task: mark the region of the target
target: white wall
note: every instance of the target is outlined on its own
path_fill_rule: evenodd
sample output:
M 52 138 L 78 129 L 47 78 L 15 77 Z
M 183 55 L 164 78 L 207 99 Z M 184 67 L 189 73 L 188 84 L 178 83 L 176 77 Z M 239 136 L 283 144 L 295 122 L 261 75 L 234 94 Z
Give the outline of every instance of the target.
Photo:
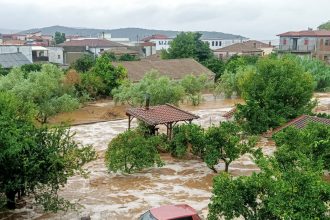
M 7 53 L 15 53 L 19 52 L 26 56 L 28 60 L 32 63 L 32 47 L 30 46 L 15 46 L 9 45 L 3 46 L 5 45 L 0 45 L 0 54 Z
M 173 40 L 171 39 L 151 39 L 150 42 L 152 42 L 156 44 L 156 48 L 157 52 L 159 50 L 165 49 L 166 51 L 170 46 L 170 42 Z
M 49 62 L 54 63 L 60 64 L 64 64 L 63 53 L 63 48 L 59 47 L 47 47 L 48 50 Z

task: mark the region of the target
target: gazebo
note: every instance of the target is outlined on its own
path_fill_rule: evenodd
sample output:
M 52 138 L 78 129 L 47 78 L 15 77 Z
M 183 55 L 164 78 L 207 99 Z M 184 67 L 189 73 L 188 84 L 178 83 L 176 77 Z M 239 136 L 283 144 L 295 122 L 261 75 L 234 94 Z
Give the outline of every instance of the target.
M 157 125 L 165 125 L 167 129 L 167 135 L 169 139 L 171 139 L 173 126 L 178 122 L 183 121 L 190 124 L 192 120 L 200 118 L 198 116 L 183 110 L 175 106 L 168 104 L 164 105 L 150 106 L 135 108 L 131 108 L 126 111 L 126 115 L 128 116 L 128 129 L 130 129 L 132 120 L 136 118 L 142 121 L 148 125 L 155 130 Z

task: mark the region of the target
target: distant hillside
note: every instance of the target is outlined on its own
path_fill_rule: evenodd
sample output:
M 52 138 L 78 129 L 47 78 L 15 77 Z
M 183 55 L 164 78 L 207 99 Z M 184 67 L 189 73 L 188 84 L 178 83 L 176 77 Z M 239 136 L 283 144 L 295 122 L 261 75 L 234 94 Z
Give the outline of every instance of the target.
M 153 34 L 163 34 L 172 37 L 176 36 L 179 32 L 179 31 L 155 30 L 146 29 L 138 28 L 130 28 L 110 29 L 112 30 L 106 29 L 99 29 L 79 28 L 75 28 L 60 26 L 52 26 L 48 27 L 31 29 L 20 32 L 21 33 L 28 33 L 40 31 L 44 34 L 54 35 L 56 31 L 63 33 L 67 35 L 78 35 L 88 37 L 97 37 L 103 32 L 107 33 L 111 33 L 113 38 L 128 38 L 133 41 L 139 39 L 149 36 Z M 226 33 L 218 32 L 198 31 L 203 34 L 203 38 L 220 38 L 225 39 L 246 38 L 239 35 L 228 34 Z

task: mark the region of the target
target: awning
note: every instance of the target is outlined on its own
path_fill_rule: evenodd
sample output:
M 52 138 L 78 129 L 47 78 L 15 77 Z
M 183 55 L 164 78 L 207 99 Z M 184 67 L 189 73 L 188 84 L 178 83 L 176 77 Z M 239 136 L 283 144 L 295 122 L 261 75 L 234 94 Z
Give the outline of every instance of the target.
M 48 51 L 48 49 L 44 47 L 40 46 L 32 46 L 31 49 L 32 47 L 32 51 Z

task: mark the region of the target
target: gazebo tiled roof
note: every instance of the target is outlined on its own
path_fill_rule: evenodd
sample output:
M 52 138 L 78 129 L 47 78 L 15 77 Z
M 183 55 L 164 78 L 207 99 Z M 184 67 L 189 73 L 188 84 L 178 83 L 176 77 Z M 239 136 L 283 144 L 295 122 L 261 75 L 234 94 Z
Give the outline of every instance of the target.
M 178 108 L 174 106 L 169 104 L 164 104 L 166 105 L 151 106 L 148 108 L 143 107 L 137 108 L 131 108 L 126 111 L 127 116 L 132 116 L 147 123 L 148 124 L 153 126 L 161 124 L 176 123 L 174 122 L 185 121 L 191 121 L 200 117 L 198 116 Z
M 277 128 L 272 131 L 272 134 L 274 134 L 290 126 L 293 126 L 299 129 L 303 129 L 305 127 L 310 123 L 319 123 L 324 124 L 330 126 L 330 119 L 313 116 L 307 115 L 301 115 L 301 116 L 290 121 L 284 125 Z

